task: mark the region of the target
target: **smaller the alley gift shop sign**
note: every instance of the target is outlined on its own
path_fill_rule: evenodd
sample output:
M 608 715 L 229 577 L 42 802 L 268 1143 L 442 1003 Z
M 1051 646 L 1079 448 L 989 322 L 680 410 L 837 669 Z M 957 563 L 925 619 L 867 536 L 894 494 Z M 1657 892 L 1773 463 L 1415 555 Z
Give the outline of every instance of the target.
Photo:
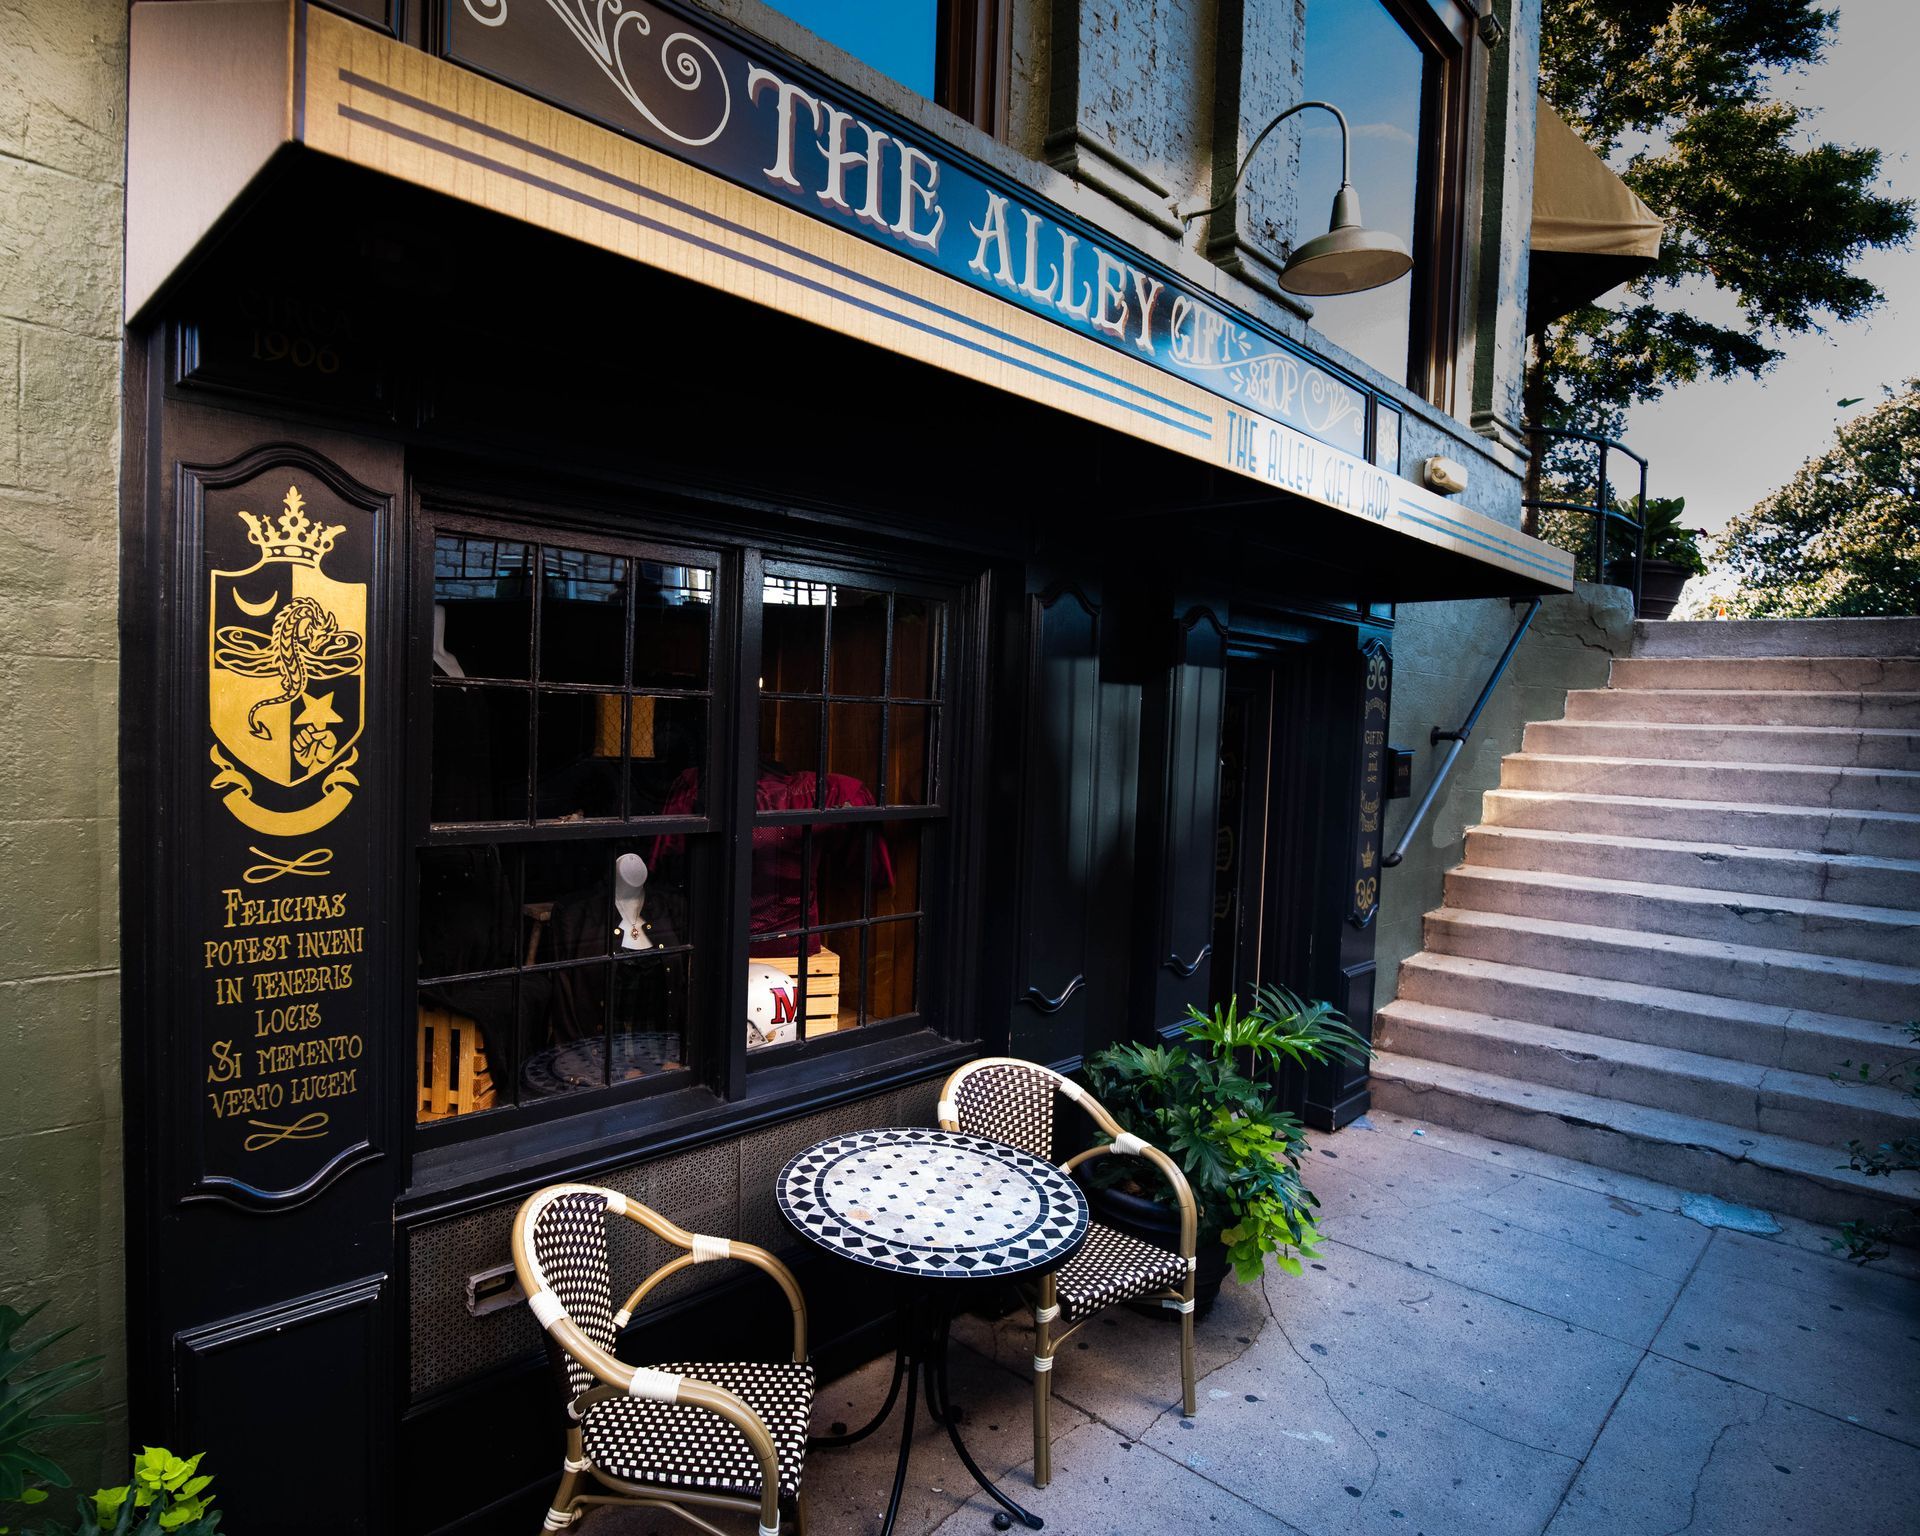
M 446 56 L 883 246 L 1351 453 L 1365 452 L 1368 396 L 1280 339 L 1226 313 L 1172 276 L 965 164 L 833 98 L 814 78 L 784 62 L 750 56 L 719 32 L 656 2 L 615 5 L 582 0 L 448 0 L 444 44 Z M 1142 396 L 1133 402 L 1197 433 L 1206 420 Z M 1087 378 L 1088 387 L 1129 394 L 1122 380 Z M 1060 366 L 1036 353 L 1031 360 L 1040 369 Z
M 200 786 L 198 879 L 185 963 L 198 1030 L 188 1065 L 197 1090 L 198 1156 L 188 1191 L 267 1209 L 299 1201 L 370 1152 L 375 1055 L 369 1044 L 372 986 L 367 975 L 370 813 L 364 801 L 367 649 L 374 516 L 339 501 L 316 477 L 278 467 L 207 495 L 203 527 L 205 742 Z

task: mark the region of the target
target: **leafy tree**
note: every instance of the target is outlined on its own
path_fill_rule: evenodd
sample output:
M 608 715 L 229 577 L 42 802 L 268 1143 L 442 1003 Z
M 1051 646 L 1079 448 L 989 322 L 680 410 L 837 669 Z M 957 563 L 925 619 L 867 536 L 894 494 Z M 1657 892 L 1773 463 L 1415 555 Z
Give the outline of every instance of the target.
M 1813 141 L 1807 111 L 1768 94 L 1777 75 L 1816 63 L 1833 35 L 1836 13 L 1806 0 L 1543 0 L 1541 94 L 1667 223 L 1658 264 L 1609 308 L 1588 306 L 1546 328 L 1528 375 L 1528 420 L 1619 436 L 1626 408 L 1701 376 L 1762 375 L 1781 355 L 1777 340 L 1858 318 L 1881 302 L 1881 291 L 1852 267 L 1867 250 L 1904 245 L 1914 229 L 1914 204 L 1876 191 L 1882 160 L 1877 149 Z
M 1873 409 L 1837 427 L 1834 446 L 1806 463 L 1788 484 L 1727 524 L 1717 563 L 1733 573 L 1739 585 L 1727 604 L 1731 615 L 1787 617 L 1891 615 L 1920 613 L 1920 379 L 1913 379 Z

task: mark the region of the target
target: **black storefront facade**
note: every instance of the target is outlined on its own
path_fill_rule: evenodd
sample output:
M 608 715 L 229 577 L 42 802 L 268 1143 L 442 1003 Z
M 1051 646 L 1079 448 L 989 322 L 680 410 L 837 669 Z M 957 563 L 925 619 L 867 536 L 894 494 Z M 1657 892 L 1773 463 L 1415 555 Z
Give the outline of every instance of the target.
M 786 1248 L 771 1179 L 792 1152 L 836 1129 L 930 1121 L 939 1080 L 970 1055 L 1002 1051 L 1061 1066 L 1269 979 L 1368 1019 L 1395 602 L 1564 590 L 1571 562 L 1403 474 L 1400 403 L 840 85 L 710 18 L 657 5 L 645 36 L 580 32 L 558 6 L 453 5 L 395 24 L 280 3 L 135 7 L 130 128 L 123 737 L 129 1339 L 136 1437 L 211 1452 L 237 1526 L 286 1531 L 512 1529 L 545 1506 L 558 1442 L 534 1324 L 503 1273 L 511 1212 L 529 1190 L 566 1177 L 610 1183 L 692 1227 Z M 801 1271 L 827 1367 L 877 1351 L 872 1298 L 819 1269 Z M 742 1347 L 731 1296 L 687 1289 L 641 1320 L 635 1359 L 704 1335 Z M 1342 1067 L 1298 1085 L 1308 1124 L 1334 1128 L 1365 1110 L 1365 1073 Z M 288 1458 L 328 1468 L 324 1501 L 287 1476 Z

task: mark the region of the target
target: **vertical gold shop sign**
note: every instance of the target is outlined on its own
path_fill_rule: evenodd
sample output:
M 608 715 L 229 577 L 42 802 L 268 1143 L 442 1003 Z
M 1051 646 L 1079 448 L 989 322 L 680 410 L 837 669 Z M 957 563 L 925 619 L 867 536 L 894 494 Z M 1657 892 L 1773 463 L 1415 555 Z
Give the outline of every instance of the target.
M 1363 679 L 1359 753 L 1359 779 L 1353 883 L 1348 917 L 1355 926 L 1364 927 L 1371 922 L 1378 908 L 1382 816 L 1385 793 L 1384 773 L 1391 686 L 1392 655 L 1384 641 L 1373 637 L 1362 643 Z

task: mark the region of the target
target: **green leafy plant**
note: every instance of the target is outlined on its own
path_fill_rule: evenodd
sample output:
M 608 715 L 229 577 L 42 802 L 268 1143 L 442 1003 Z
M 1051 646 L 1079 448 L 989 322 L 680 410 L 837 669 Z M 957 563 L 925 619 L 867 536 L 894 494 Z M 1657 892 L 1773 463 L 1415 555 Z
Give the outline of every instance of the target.
M 71 1488 L 71 1478 L 37 1446 L 44 1436 L 62 1428 L 95 1423 L 98 1417 L 89 1413 L 47 1411 L 49 1404 L 95 1379 L 99 1374 L 97 1357 L 62 1363 L 31 1371 L 25 1369 L 38 1356 L 73 1330 L 68 1327 L 29 1341 L 18 1342 L 21 1331 L 41 1310 L 44 1303 L 24 1313 L 0 1304 L 0 1505 L 34 1506 L 47 1500 L 50 1489 Z
M 1245 1013 L 1235 999 L 1207 1014 L 1191 1008 L 1178 1045 L 1118 1044 L 1089 1057 L 1084 1071 L 1091 1088 L 1125 1128 L 1167 1151 L 1187 1176 L 1198 1206 L 1200 1240 L 1223 1242 L 1237 1277 L 1245 1284 L 1259 1277 L 1269 1255 L 1289 1274 L 1300 1274 L 1300 1257 L 1314 1257 L 1317 1232 L 1312 1213 L 1317 1202 L 1300 1179 L 1300 1159 L 1307 1142 L 1297 1117 L 1279 1107 L 1270 1075 L 1286 1066 L 1339 1059 L 1362 1060 L 1370 1053 L 1366 1042 L 1329 1003 L 1306 1003 L 1282 987 L 1258 987 Z M 1097 1183 L 1114 1184 L 1133 1175 L 1125 1159 L 1099 1159 L 1089 1175 Z M 1170 1205 L 1172 1195 L 1155 1181 L 1142 1189 Z
M 1642 522 L 1645 559 L 1671 562 L 1684 568 L 1692 575 L 1703 574 L 1706 568 L 1705 561 L 1697 543 L 1702 531 L 1684 528 L 1680 522 L 1685 506 L 1685 497 L 1650 497 L 1646 500 Z M 1632 501 L 1624 499 L 1616 503 L 1616 510 L 1633 518 L 1638 510 Z
M 1861 1265 L 1889 1256 L 1893 1243 L 1911 1243 L 1920 1237 L 1920 1209 L 1908 1208 L 1883 1217 L 1858 1219 L 1842 1224 L 1839 1237 L 1829 1240 L 1834 1248 Z M 1920 1170 L 1920 1135 L 1909 1134 L 1873 1146 L 1856 1139 L 1848 1142 L 1849 1169 L 1873 1177 Z M 1889 1064 L 1844 1062 L 1848 1075 L 1832 1074 L 1834 1081 L 1858 1080 L 1904 1091 L 1910 1099 L 1920 1104 L 1920 1053 Z M 1920 1022 L 1910 1021 L 1904 1026 L 1910 1044 L 1920 1048 Z
M 204 1453 L 184 1459 L 161 1447 L 146 1447 L 134 1459 L 132 1480 L 128 1485 L 96 1491 L 91 1497 L 78 1501 L 76 1524 L 35 1527 L 25 1536 L 215 1536 L 222 1515 L 211 1510 L 210 1475 L 197 1472 Z

